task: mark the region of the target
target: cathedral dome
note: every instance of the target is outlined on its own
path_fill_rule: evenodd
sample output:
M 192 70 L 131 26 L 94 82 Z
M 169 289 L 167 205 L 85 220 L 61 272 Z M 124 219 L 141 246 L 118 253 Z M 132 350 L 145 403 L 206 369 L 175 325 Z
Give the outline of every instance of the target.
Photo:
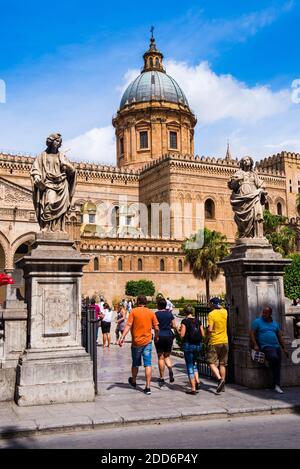
M 120 109 L 129 104 L 142 102 L 155 101 L 165 101 L 178 104 L 181 104 L 189 107 L 188 101 L 180 87 L 175 80 L 163 71 L 155 70 L 148 70 L 142 72 L 127 88 L 123 95 L 120 105 Z

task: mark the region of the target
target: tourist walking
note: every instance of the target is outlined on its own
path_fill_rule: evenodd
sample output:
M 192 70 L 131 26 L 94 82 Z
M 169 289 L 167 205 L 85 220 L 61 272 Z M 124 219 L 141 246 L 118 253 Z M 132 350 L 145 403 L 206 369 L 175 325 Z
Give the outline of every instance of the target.
M 216 392 L 218 394 L 225 390 L 226 370 L 228 363 L 228 355 L 229 349 L 228 345 L 227 324 L 228 312 L 222 305 L 222 299 L 215 297 L 209 300 L 209 305 L 212 309 L 208 315 L 208 328 L 207 333 L 208 349 L 206 358 L 213 374 L 214 374 L 218 381 Z
M 159 336 L 157 341 L 155 341 L 155 345 L 158 357 L 158 362 L 160 377 L 158 380 L 159 386 L 163 386 L 165 382 L 164 378 L 165 366 L 168 368 L 169 374 L 170 383 L 175 382 L 174 377 L 170 355 L 172 350 L 174 335 L 171 329 L 176 329 L 177 331 L 176 321 L 171 311 L 166 309 L 167 303 L 164 298 L 159 298 L 157 301 L 157 305 L 158 311 L 155 312 L 159 325 Z
M 132 341 L 131 354 L 132 352 L 132 375 L 128 380 L 129 384 L 134 388 L 136 388 L 136 381 L 139 368 L 142 363 L 142 357 L 145 369 L 146 385 L 144 390 L 144 394 L 151 395 L 151 390 L 150 386 L 152 374 L 152 328 L 155 332 L 155 340 L 157 340 L 159 331 L 158 322 L 155 313 L 146 307 L 147 301 L 146 297 L 142 295 L 137 298 L 137 307 L 132 310 L 130 314 L 121 337 L 119 340 L 119 345 L 122 346 L 125 338 L 129 331 L 131 331 Z
M 103 310 L 104 311 L 100 314 L 101 322 L 101 326 L 103 338 L 103 347 L 110 347 L 111 338 L 110 333 L 112 318 L 112 311 L 108 303 L 104 303 Z
M 255 351 L 262 351 L 265 355 L 266 360 L 269 362 L 272 373 L 273 382 L 272 384 L 275 391 L 279 393 L 283 393 L 281 386 L 281 347 L 287 358 L 290 357 L 289 356 L 279 324 L 272 318 L 272 308 L 268 306 L 263 309 L 261 317 L 255 319 L 252 324 L 250 335 L 252 345 Z
M 170 311 L 172 313 L 174 306 L 171 301 L 169 297 L 168 297 L 166 301 L 166 309 Z
M 133 303 L 131 299 L 130 298 L 127 304 L 127 307 L 128 315 L 130 314 L 133 308 Z
M 200 383 L 197 364 L 201 348 L 202 337 L 204 337 L 204 330 L 201 321 L 192 316 L 194 311 L 192 305 L 186 305 L 184 308 L 185 319 L 182 320 L 180 329 L 180 333 L 183 343 L 183 349 L 187 372 L 191 386 L 191 390 L 186 391 L 187 394 L 196 395 L 199 389 Z
M 98 339 L 100 327 L 100 322 L 101 324 L 100 317 L 100 308 L 98 304 L 96 304 L 96 302 L 95 298 L 92 298 L 90 303 L 90 307 L 93 311 L 94 309 L 94 319 L 98 320 L 99 321 L 97 324 L 97 328 L 96 341 L 98 345 Z
M 105 301 L 103 297 L 101 295 L 100 298 L 99 304 L 100 312 L 103 313 L 104 311 L 104 307 Z
M 126 310 L 122 302 L 120 302 L 118 306 L 117 314 L 117 318 L 116 319 L 117 323 L 115 332 L 116 338 L 116 344 L 118 344 L 119 336 L 123 334 L 121 333 L 124 331 L 126 320 Z

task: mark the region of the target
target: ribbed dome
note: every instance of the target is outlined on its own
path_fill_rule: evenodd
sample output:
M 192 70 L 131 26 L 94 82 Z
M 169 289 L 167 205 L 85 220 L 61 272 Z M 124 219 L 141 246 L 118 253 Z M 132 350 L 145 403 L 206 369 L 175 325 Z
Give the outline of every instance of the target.
M 145 71 L 139 76 L 128 86 L 121 99 L 120 108 L 121 109 L 128 104 L 140 102 L 155 101 L 166 101 L 189 106 L 188 102 L 183 92 L 175 80 L 164 72 L 156 71 Z

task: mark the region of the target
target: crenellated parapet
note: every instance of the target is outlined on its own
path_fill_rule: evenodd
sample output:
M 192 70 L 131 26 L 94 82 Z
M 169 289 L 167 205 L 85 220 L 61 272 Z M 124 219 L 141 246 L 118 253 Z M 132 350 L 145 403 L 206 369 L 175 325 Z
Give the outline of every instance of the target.
M 142 168 L 140 176 L 142 177 L 146 176 L 152 172 L 157 170 L 157 168 L 167 165 L 174 171 L 195 172 L 201 174 L 221 174 L 227 176 L 232 174 L 239 166 L 238 160 L 228 160 L 220 158 L 200 156 L 186 155 L 168 153 L 153 162 L 147 164 Z
M 239 166 L 239 159 L 229 159 L 205 156 L 181 155 L 170 153 L 168 153 L 154 161 L 145 165 L 141 170 L 140 175 L 142 177 L 150 173 L 152 169 L 155 169 L 167 162 L 171 167 L 175 169 L 177 168 L 183 170 L 199 172 L 206 174 L 232 174 Z M 269 167 L 263 167 L 257 164 L 257 168 L 260 175 L 268 179 L 273 178 L 277 178 L 284 179 L 285 175 L 283 171 Z
M 138 170 L 123 168 L 121 169 L 116 166 L 92 163 L 78 162 L 73 162 L 78 174 L 78 178 L 86 182 L 94 180 L 102 179 L 111 181 L 111 180 L 131 182 L 137 182 L 139 179 L 139 172 Z M 28 156 L 23 156 L 0 153 L 0 170 L 13 174 L 17 173 L 24 174 L 24 173 L 29 174 L 35 158 Z
M 266 158 L 265 158 L 258 162 L 256 166 L 259 171 L 271 170 L 278 171 L 281 173 L 285 174 L 286 167 L 286 163 L 293 164 L 300 164 L 300 153 L 295 153 L 283 151 L 283 152 L 275 154 Z

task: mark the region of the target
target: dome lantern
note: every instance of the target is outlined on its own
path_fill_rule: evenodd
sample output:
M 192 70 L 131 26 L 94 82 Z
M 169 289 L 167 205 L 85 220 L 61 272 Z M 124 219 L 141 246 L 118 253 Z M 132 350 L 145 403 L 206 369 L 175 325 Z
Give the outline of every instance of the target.
M 144 55 L 144 66 L 141 72 L 127 87 L 122 96 L 119 108 L 113 119 L 113 125 L 116 130 L 116 138 L 117 160 L 118 167 L 126 167 L 136 169 L 142 168 L 147 164 L 170 152 L 175 153 L 193 155 L 194 151 L 194 130 L 197 120 L 190 108 L 186 96 L 176 81 L 167 74 L 163 66 L 163 54 L 157 49 L 152 27 L 151 29 L 150 47 Z
M 150 45 L 149 50 L 145 52 L 144 57 L 143 55 L 144 61 L 144 67 L 142 71 L 142 73 L 150 71 L 159 71 L 165 73 L 165 70 L 163 66 L 163 54 L 157 49 L 155 39 L 153 35 L 154 27 L 152 26 L 151 30 L 151 34 Z

